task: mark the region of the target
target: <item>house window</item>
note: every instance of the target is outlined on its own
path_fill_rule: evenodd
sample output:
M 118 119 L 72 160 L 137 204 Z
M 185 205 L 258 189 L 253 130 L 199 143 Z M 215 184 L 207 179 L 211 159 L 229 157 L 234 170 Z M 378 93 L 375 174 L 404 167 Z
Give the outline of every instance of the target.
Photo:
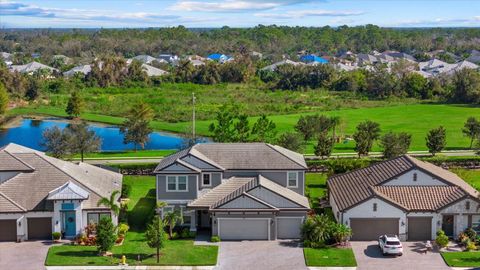
M 414 173 L 413 176 L 413 181 L 415 181 L 416 183 L 417 179 L 417 173 Z
M 91 223 L 98 224 L 101 219 L 105 217 L 107 217 L 111 218 L 111 214 L 107 212 L 99 212 L 93 213 L 87 213 L 87 220 L 89 225 Z
M 474 230 L 478 233 L 480 233 L 480 215 L 473 215 L 472 218 L 472 226 L 473 230 Z
M 373 211 L 376 212 L 377 210 L 377 203 L 373 203 Z
M 181 206 L 181 213 L 183 218 L 183 222 L 182 225 L 190 225 L 191 223 L 191 216 L 193 211 L 191 210 L 187 210 L 186 211 L 185 206 Z
M 167 191 L 188 191 L 187 184 L 187 176 L 167 176 Z
M 161 211 L 161 217 L 163 218 L 166 213 L 173 212 L 174 210 L 174 206 L 166 206 L 162 208 Z
M 202 186 L 211 186 L 211 174 L 207 173 L 205 173 L 204 175 L 203 173 L 202 180 Z
M 288 172 L 287 175 L 287 187 L 298 187 L 298 173 L 296 172 Z
M 466 201 L 466 202 L 465 206 L 466 210 L 470 210 L 470 201 Z

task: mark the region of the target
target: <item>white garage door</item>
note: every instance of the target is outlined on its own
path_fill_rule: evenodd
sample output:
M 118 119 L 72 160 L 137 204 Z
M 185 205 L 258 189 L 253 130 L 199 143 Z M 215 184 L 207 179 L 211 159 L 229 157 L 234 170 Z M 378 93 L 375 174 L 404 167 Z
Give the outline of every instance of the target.
M 218 218 L 218 232 L 221 240 L 269 240 L 269 219 L 244 218 Z
M 303 221 L 303 217 L 277 217 L 277 238 L 282 239 L 295 239 L 300 238 L 300 233 L 301 225 Z

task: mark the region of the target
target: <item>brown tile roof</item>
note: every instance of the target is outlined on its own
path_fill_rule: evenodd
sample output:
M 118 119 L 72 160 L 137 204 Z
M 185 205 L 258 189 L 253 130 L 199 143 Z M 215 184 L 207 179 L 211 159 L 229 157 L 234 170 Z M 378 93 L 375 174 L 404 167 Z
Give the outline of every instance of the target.
M 384 198 L 395 203 L 408 211 L 436 211 L 466 196 L 466 194 L 460 187 L 454 186 L 376 186 L 372 188 L 376 195 Z
M 271 169 L 294 170 L 303 170 L 308 168 L 302 155 L 281 147 L 264 143 L 205 143 L 203 144 L 197 144 L 193 146 L 166 157 L 160 162 L 155 171 L 158 172 L 172 164 L 177 160 L 182 158 L 188 155 L 192 155 L 222 169 L 239 170 L 249 169 L 252 170 Z
M 390 160 L 385 161 L 374 164 L 368 167 L 352 171 L 344 174 L 340 174 L 330 177 L 327 183 L 329 188 L 330 194 L 341 211 L 351 207 L 373 196 L 374 194 L 372 187 L 377 186 L 413 169 L 419 169 L 431 174 L 442 180 L 452 186 L 458 186 L 466 193 L 474 197 L 478 197 L 478 192 L 456 175 L 435 165 L 420 161 L 408 155 L 403 155 Z
M 32 171 L 33 169 L 32 167 L 14 156 L 7 151 L 3 150 L 5 151 L 0 151 L 0 171 Z
M 4 194 L 0 192 L 0 209 L 2 209 L 2 212 L 23 212 L 27 209 L 25 209 L 17 204 L 12 200 L 9 198 Z

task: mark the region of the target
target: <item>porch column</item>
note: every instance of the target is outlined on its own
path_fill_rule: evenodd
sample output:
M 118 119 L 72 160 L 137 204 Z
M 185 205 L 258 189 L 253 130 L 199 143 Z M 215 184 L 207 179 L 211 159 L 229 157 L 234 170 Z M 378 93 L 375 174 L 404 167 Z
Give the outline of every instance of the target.
M 197 229 L 197 219 L 196 221 L 197 214 L 197 210 L 192 210 L 190 215 L 191 219 L 190 226 L 190 231 L 196 231 Z

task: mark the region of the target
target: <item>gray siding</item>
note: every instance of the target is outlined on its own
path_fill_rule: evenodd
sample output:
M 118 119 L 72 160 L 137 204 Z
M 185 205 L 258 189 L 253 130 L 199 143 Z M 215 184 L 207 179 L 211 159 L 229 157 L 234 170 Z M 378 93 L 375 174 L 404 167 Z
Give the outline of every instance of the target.
M 225 179 L 229 178 L 233 176 L 241 177 L 256 176 L 261 175 L 270 180 L 282 186 L 287 187 L 287 171 L 228 171 L 228 170 L 224 172 L 224 177 Z M 298 188 L 288 188 L 304 196 L 304 178 L 305 174 L 304 171 L 300 171 L 298 179 Z
M 189 174 L 188 177 L 187 184 L 188 188 L 188 192 L 166 192 L 166 175 L 158 174 L 156 179 L 157 185 L 156 187 L 157 191 L 157 200 L 192 200 L 197 198 L 197 182 L 198 174 Z
M 191 169 L 184 166 L 180 164 L 176 163 L 173 164 L 163 169 L 162 171 L 169 172 L 194 172 Z
M 274 193 L 267 189 L 259 187 L 258 187 L 254 189 L 248 192 L 248 193 L 261 200 L 265 202 L 278 208 L 300 208 L 300 206 L 290 201 L 279 195 Z
M 211 175 L 211 186 L 205 187 L 202 186 L 202 182 L 204 180 L 201 178 L 199 178 L 199 190 L 206 189 L 211 189 L 221 184 L 222 183 L 222 179 L 221 174 L 222 173 L 218 172 L 202 171 L 202 173 L 210 173 Z
M 267 206 L 246 196 L 241 196 L 225 204 L 218 208 L 225 209 L 270 209 Z
M 204 161 L 197 158 L 193 156 L 189 155 L 181 159 L 197 168 L 201 169 L 203 172 L 203 170 L 210 171 L 217 171 L 221 170 L 217 168 Z

